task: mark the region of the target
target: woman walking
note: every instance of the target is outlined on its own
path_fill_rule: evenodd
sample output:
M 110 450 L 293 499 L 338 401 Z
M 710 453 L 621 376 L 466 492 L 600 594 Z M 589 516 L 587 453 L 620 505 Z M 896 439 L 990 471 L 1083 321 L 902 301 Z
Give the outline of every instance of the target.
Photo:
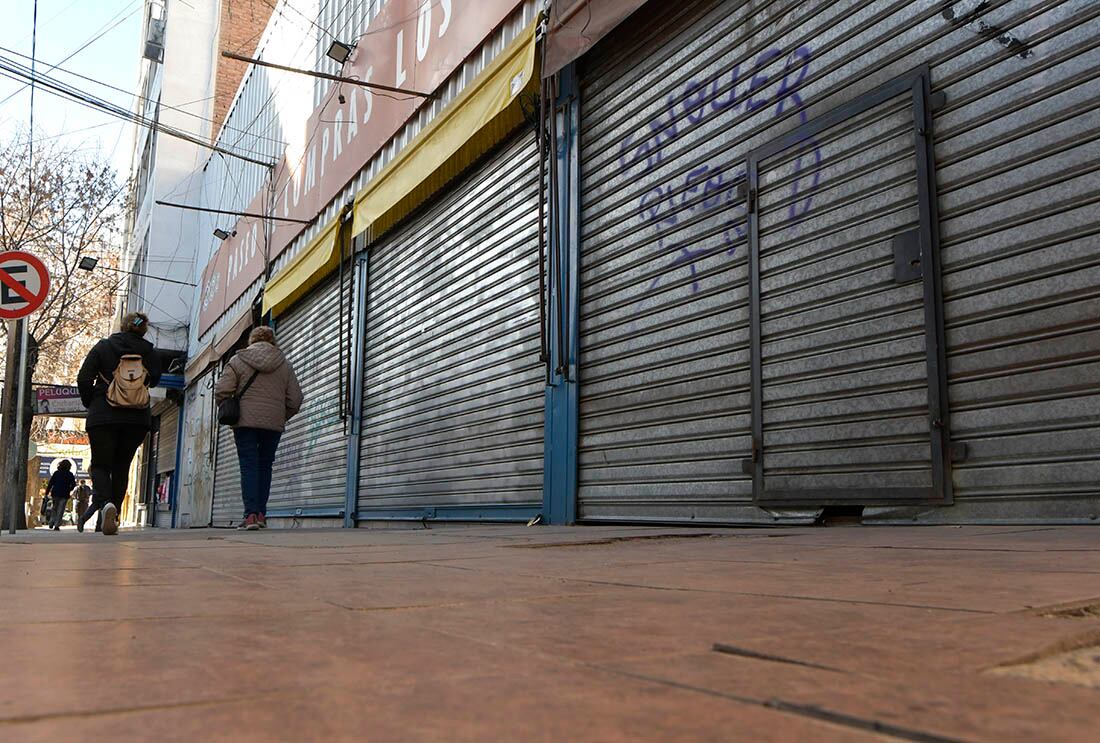
M 233 427 L 240 468 L 244 519 L 239 528 L 254 530 L 266 527 L 266 509 L 272 482 L 272 469 L 278 445 L 286 424 L 301 408 L 303 397 L 297 378 L 282 352 L 276 345 L 274 331 L 268 327 L 257 327 L 250 334 L 248 347 L 236 353 L 227 365 L 215 387 L 215 398 L 219 403 L 236 396 L 240 403 L 240 417 Z
M 68 459 L 62 459 L 58 464 L 58 468 L 51 477 L 46 488 L 46 496 L 52 498 L 53 511 L 48 525 L 51 530 L 60 530 L 60 526 L 65 514 L 70 493 L 75 488 L 76 482 L 75 478 L 71 472 L 72 464 Z
M 120 331 L 98 342 L 88 354 L 78 374 L 78 386 L 82 401 L 87 410 L 86 426 L 90 442 L 91 456 L 92 502 L 77 522 L 78 531 L 82 531 L 88 519 L 102 509 L 97 530 L 111 536 L 118 532 L 118 517 L 127 489 L 130 466 L 136 452 L 151 429 L 152 422 L 148 390 L 160 381 L 161 364 L 152 344 L 144 339 L 150 321 L 143 313 L 130 313 L 124 317 Z

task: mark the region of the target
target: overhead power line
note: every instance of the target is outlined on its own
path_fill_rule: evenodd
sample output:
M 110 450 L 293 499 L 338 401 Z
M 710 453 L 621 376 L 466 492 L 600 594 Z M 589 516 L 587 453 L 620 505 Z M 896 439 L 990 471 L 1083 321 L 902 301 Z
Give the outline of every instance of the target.
M 211 124 L 217 123 L 215 120 L 187 110 L 178 106 L 169 105 L 134 93 L 125 89 L 100 80 L 83 75 L 55 64 L 49 66 L 49 71 L 57 71 L 111 90 L 133 96 L 137 100 L 145 103 L 154 102 L 163 110 L 165 109 L 177 112 Z M 240 131 L 244 135 L 285 147 L 287 143 L 278 139 L 236 129 L 232 127 L 225 127 L 231 131 Z M 0 45 L 0 52 L 5 52 L 29 60 L 30 56 Z M 195 102 L 202 102 L 209 99 L 201 99 Z
M 160 122 L 101 98 L 84 92 L 58 80 L 35 72 L 15 60 L 0 56 L 0 69 L 19 79 L 25 80 L 60 97 L 69 99 L 90 108 L 103 111 L 118 118 L 191 143 L 210 150 L 268 168 L 273 168 L 275 163 L 259 159 L 214 145 L 190 133 Z
M 139 0 L 137 7 L 123 17 L 120 17 L 132 3 L 126 3 L 121 11 L 109 20 L 83 44 L 65 57 L 57 64 L 61 64 L 69 60 L 102 38 L 108 33 L 113 30 L 127 20 L 141 9 L 142 4 Z M 21 90 L 17 90 L 0 100 L 0 105 L 3 105 L 21 92 Z M 55 66 L 46 71 L 48 72 L 57 67 Z

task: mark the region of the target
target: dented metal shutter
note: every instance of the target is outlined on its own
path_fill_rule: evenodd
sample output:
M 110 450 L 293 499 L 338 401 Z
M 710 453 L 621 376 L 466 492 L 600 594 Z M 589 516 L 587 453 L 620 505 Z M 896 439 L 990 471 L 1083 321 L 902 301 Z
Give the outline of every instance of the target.
M 276 322 L 277 342 L 297 376 L 304 395 L 304 403 L 300 413 L 287 424 L 275 461 L 269 511 L 308 509 L 333 515 L 344 507 L 346 494 L 347 431 L 342 415 L 347 396 L 341 393 L 347 367 L 350 317 L 348 293 L 352 284 L 349 272 L 345 272 L 342 294 L 337 274 L 333 274 Z M 343 362 L 341 362 L 341 299 L 345 307 L 343 314 Z
M 513 140 L 442 196 L 427 210 L 370 249 L 359 518 L 384 515 L 388 512 L 466 506 L 539 506 L 542 500 L 544 369 L 539 360 L 537 204 L 537 156 L 532 134 Z
M 961 2 L 722 3 L 710 1 L 648 7 L 592 51 L 582 65 L 582 270 L 579 512 L 581 519 L 752 520 L 772 518 L 752 504 L 752 479 L 741 466 L 751 454 L 749 297 L 744 195 L 740 190 L 748 152 L 922 64 L 929 64 L 932 89 L 947 95 L 934 120 L 949 395 L 955 447 L 954 507 L 875 510 L 884 517 L 968 520 L 1084 519 L 1096 515 L 1100 400 L 1095 381 L 1100 362 L 1097 304 L 1100 264 L 1095 248 L 1100 192 L 1096 76 L 1100 6 L 1064 0 Z M 815 219 L 829 206 L 815 201 L 838 175 L 822 152 L 816 177 L 791 178 L 789 201 Z M 796 397 L 828 396 L 828 389 L 808 378 Z M 920 468 L 895 460 L 897 473 Z M 842 229 L 855 229 L 859 207 Z M 922 488 L 927 480 L 897 476 Z M 899 456 L 914 463 L 915 449 Z M 769 311 L 784 312 L 777 298 Z

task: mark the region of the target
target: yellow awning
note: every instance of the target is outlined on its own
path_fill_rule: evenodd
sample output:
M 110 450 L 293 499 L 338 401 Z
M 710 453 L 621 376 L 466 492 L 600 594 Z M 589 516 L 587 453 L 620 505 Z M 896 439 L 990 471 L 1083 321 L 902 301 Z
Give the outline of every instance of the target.
M 338 267 L 341 256 L 341 227 L 349 207 L 344 207 L 336 217 L 286 266 L 270 279 L 264 288 L 263 311 L 277 313 L 294 303 Z
M 373 240 L 395 224 L 503 139 L 525 120 L 521 101 L 537 90 L 538 78 L 536 67 L 536 24 L 534 23 L 518 37 L 450 104 L 409 143 L 355 198 L 353 228 L 354 236 L 369 231 L 368 239 Z

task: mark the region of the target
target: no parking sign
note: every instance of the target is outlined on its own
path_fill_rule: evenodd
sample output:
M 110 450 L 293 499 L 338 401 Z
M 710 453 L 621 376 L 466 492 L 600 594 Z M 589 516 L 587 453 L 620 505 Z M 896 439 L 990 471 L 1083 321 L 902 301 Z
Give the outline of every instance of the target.
M 44 264 L 37 257 L 22 251 L 7 251 L 0 254 L 0 319 L 13 320 L 28 316 L 41 307 L 48 295 L 50 283 L 48 271 Z

